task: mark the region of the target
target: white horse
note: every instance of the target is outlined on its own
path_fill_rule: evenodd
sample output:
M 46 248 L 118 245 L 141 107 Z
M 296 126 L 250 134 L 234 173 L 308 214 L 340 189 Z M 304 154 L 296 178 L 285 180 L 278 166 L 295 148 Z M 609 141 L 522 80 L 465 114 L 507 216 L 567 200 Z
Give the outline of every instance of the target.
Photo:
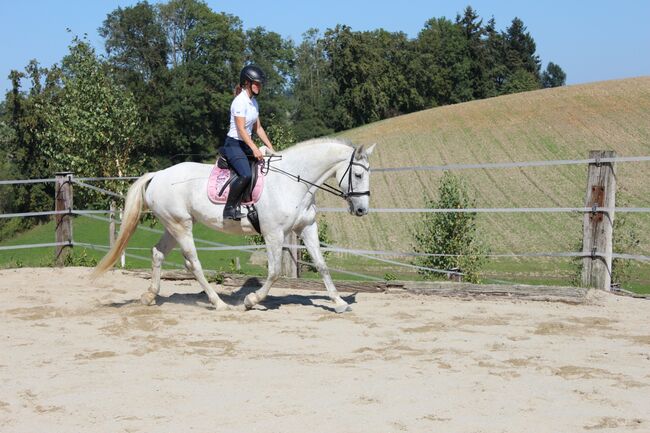
M 301 237 L 324 281 L 325 286 L 337 312 L 349 311 L 350 307 L 338 294 L 320 250 L 316 218 L 315 193 L 330 177 L 335 176 L 341 189 L 339 195 L 347 201 L 350 213 L 357 216 L 366 216 L 369 206 L 369 157 L 375 146 L 356 148 L 342 141 L 333 139 L 319 139 L 301 143 L 281 152 L 282 160 L 273 162 L 265 180 L 264 190 L 256 206 L 259 217 L 260 228 L 266 244 L 268 259 L 268 277 L 260 289 L 247 295 L 244 301 L 245 308 L 251 308 L 265 299 L 281 272 L 282 246 L 291 230 Z M 152 276 L 150 289 L 141 296 L 141 303 L 153 305 L 160 288 L 161 266 L 166 255 L 178 244 L 185 259 L 185 266 L 194 275 L 217 310 L 230 308 L 209 284 L 205 277 L 197 255 L 192 232 L 193 223 L 199 222 L 211 228 L 232 233 L 247 234 L 256 233 L 246 217 L 241 222 L 222 219 L 223 205 L 215 205 L 207 198 L 207 181 L 213 165 L 185 162 L 163 170 L 143 175 L 130 187 L 126 199 L 123 219 L 117 240 L 114 245 L 93 271 L 94 279 L 111 268 L 123 251 L 136 228 L 144 205 L 148 208 L 165 227 L 165 232 L 152 250 Z

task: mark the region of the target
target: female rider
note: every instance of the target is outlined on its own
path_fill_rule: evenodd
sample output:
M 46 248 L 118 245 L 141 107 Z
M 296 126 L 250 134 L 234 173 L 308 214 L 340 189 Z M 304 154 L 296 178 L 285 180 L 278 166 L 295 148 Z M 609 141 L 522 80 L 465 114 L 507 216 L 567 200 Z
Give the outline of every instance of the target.
M 230 189 L 223 214 L 223 219 L 240 220 L 244 215 L 240 213 L 239 207 L 242 200 L 242 196 L 252 178 L 251 168 L 247 156 L 251 156 L 262 161 L 263 155 L 251 138 L 254 131 L 264 144 L 273 152 L 273 147 L 259 120 L 259 108 L 256 98 L 259 94 L 266 80 L 264 72 L 258 67 L 254 65 L 247 65 L 240 71 L 240 83 L 235 90 L 235 97 L 231 105 L 230 126 L 224 145 L 220 150 L 221 153 L 238 175 L 230 185 Z

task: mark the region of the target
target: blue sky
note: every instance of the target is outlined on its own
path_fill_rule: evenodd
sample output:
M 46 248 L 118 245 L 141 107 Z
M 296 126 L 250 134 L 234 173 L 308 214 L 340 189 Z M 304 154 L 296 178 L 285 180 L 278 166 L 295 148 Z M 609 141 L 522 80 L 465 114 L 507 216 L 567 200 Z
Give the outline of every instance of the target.
M 234 14 L 242 20 L 245 29 L 260 26 L 300 42 L 303 32 L 312 26 L 324 30 L 339 24 L 347 24 L 354 30 L 371 30 L 381 28 L 391 31 L 401 31 L 414 38 L 429 18 L 442 16 L 452 19 L 469 4 L 474 8 L 485 21 L 494 15 L 499 30 L 504 30 L 515 16 L 521 18 L 537 43 L 537 52 L 545 67 L 549 60 L 559 64 L 568 75 L 567 84 L 574 84 L 646 75 L 650 75 L 650 0 L 564 0 L 526 1 L 504 0 L 500 1 L 476 0 L 353 1 L 347 0 L 310 1 L 266 0 L 242 0 L 238 1 L 206 1 L 213 11 Z M 107 14 L 119 6 L 124 7 L 136 4 L 136 0 L 0 0 L 0 15 L 4 18 L 0 30 L 0 82 L 3 93 L 11 87 L 7 76 L 11 69 L 23 70 L 29 60 L 35 58 L 45 67 L 59 62 L 67 52 L 72 36 L 65 28 L 70 28 L 75 35 L 87 35 L 99 53 L 103 53 L 103 39 L 96 34 Z

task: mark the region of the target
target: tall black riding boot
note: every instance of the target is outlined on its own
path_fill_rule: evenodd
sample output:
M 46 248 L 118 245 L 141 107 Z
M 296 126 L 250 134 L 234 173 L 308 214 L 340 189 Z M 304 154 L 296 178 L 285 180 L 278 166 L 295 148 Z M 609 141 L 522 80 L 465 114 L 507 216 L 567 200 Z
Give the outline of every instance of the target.
M 229 219 L 239 221 L 245 214 L 240 213 L 240 204 L 242 200 L 242 197 L 251 178 L 244 178 L 237 176 L 231 183 L 229 187 L 229 193 L 224 210 L 223 215 L 224 220 Z

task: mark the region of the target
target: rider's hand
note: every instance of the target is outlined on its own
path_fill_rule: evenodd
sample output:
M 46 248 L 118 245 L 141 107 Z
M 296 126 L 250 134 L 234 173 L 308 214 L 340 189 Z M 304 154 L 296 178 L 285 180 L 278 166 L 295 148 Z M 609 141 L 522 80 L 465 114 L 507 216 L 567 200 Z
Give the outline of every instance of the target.
M 253 156 L 258 160 L 263 160 L 263 155 L 259 148 L 255 147 L 253 150 Z

